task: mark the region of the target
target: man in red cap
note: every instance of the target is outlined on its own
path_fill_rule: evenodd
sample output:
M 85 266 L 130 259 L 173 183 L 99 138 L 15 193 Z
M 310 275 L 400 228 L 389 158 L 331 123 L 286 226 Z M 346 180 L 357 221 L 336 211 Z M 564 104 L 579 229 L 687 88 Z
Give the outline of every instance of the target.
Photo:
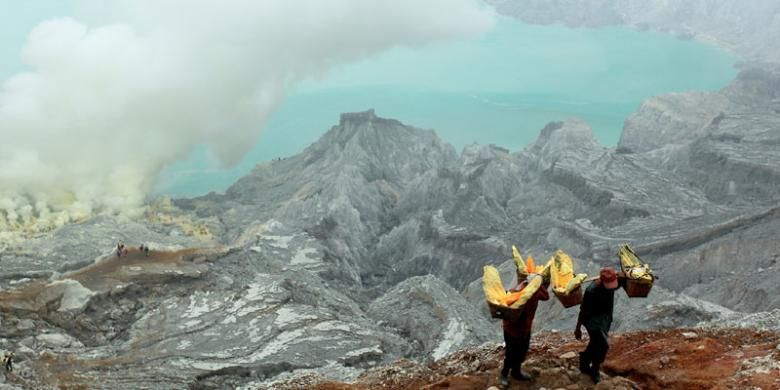
M 585 326 L 589 336 L 589 342 L 585 350 L 580 353 L 580 371 L 591 376 L 594 382 L 598 383 L 600 379 L 600 366 L 605 359 L 609 347 L 608 342 L 608 333 L 613 319 L 614 291 L 618 289 L 620 285 L 618 274 L 613 267 L 605 267 L 600 270 L 599 277 L 586 290 L 582 301 L 575 331 L 576 340 L 580 340 L 582 336 L 581 325 Z

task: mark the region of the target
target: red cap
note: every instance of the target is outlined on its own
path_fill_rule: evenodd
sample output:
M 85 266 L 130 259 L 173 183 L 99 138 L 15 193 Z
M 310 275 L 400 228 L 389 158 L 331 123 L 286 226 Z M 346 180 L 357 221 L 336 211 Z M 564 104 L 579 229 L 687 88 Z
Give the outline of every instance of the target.
M 618 285 L 617 275 L 615 269 L 611 267 L 603 267 L 600 271 L 599 278 L 603 285 L 607 289 L 617 289 Z

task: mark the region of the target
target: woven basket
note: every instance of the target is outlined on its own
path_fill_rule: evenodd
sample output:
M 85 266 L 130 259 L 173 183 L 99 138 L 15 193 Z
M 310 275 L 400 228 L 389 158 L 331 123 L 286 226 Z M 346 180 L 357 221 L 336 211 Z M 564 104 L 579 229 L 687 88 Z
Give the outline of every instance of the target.
M 626 292 L 629 297 L 647 297 L 653 285 L 652 283 L 641 282 L 627 278 L 624 288 Z
M 573 290 L 567 295 L 560 294 L 556 293 L 555 294 L 558 299 L 565 308 L 567 308 L 581 304 L 583 299 L 583 292 L 581 286 Z
M 492 318 L 496 318 L 506 320 L 513 322 L 519 320 L 524 310 L 524 306 L 517 308 L 511 308 L 487 302 L 489 307 Z

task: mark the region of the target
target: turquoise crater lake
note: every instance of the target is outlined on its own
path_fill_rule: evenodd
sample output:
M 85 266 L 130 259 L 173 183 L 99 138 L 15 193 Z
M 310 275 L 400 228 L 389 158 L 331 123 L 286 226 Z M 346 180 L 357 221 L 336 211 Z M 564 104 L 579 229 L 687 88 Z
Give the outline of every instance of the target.
M 338 122 L 340 113 L 374 108 L 379 116 L 393 118 L 417 127 L 435 129 L 440 136 L 459 150 L 469 143 L 494 144 L 516 151 L 533 141 L 546 123 L 578 116 L 590 123 L 597 138 L 605 145 L 616 145 L 625 119 L 648 97 L 671 92 L 720 89 L 735 77 L 735 57 L 715 47 L 658 33 L 639 32 L 625 27 L 590 29 L 572 29 L 562 26 L 536 26 L 501 17 L 493 30 L 479 38 L 418 48 L 397 48 L 367 60 L 336 69 L 320 80 L 309 80 L 294 90 L 270 120 L 257 144 L 238 165 L 229 169 L 218 169 L 204 148 L 196 151 L 187 159 L 166 168 L 159 177 L 155 192 L 175 196 L 193 196 L 213 191 L 222 192 L 239 177 L 249 172 L 257 163 L 298 153 Z

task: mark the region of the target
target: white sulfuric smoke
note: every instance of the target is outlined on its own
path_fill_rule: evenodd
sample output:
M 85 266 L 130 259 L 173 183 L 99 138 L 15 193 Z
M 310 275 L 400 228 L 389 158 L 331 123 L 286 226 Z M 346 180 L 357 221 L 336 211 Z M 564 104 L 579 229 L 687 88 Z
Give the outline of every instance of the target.
M 214 158 L 226 165 L 236 162 L 254 145 L 268 117 L 280 103 L 291 86 L 303 79 L 318 77 L 336 65 L 355 61 L 397 45 L 415 46 L 476 35 L 493 26 L 493 12 L 474 0 L 171 0 L 162 1 L 132 0 L 104 2 L 95 0 L 81 3 L 80 15 L 90 23 L 68 18 L 43 22 L 31 32 L 21 57 L 30 70 L 5 80 L 0 91 L 0 233 L 16 230 L 40 231 L 97 213 L 131 213 L 139 208 L 162 166 L 184 157 L 198 144 L 206 144 Z

